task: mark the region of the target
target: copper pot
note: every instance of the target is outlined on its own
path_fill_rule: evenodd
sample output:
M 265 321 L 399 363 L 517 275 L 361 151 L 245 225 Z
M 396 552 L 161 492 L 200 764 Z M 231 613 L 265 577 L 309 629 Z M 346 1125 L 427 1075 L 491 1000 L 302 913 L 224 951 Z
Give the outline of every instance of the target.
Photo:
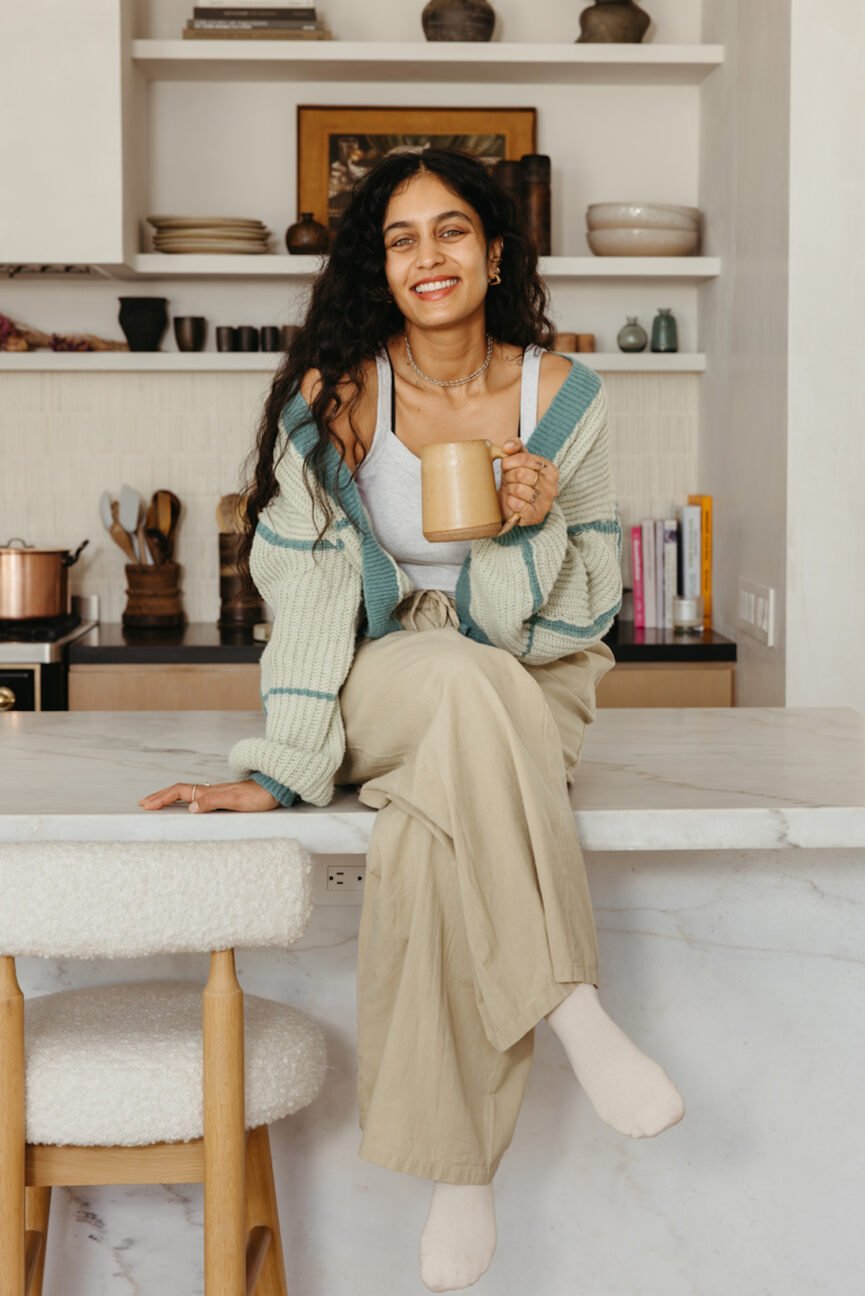
M 13 620 L 55 617 L 67 614 L 69 607 L 67 570 L 74 564 L 89 541 L 85 540 L 74 553 L 58 547 L 41 547 L 28 545 L 21 537 L 14 537 L 0 548 L 0 619 Z

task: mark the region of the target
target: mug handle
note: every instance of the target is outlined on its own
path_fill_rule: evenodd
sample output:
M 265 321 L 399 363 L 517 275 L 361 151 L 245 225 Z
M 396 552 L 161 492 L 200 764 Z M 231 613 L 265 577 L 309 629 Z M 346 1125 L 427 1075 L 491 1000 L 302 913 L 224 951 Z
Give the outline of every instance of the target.
M 514 513 L 508 520 L 494 538 L 498 538 L 508 533 L 521 519 L 521 513 Z M 503 449 L 487 440 L 486 443 L 488 447 L 491 462 L 497 459 L 502 459 L 508 457 Z

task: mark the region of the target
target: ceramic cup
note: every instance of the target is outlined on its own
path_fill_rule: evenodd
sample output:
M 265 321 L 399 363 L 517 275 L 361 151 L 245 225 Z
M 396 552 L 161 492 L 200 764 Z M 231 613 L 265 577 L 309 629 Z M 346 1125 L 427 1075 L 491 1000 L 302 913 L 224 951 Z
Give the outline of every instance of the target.
M 238 351 L 255 352 L 259 350 L 259 332 L 256 326 L 239 326 L 236 331 L 238 340 L 237 347 Z
M 185 352 L 195 352 L 203 350 L 205 344 L 207 329 L 207 321 L 205 317 L 174 317 L 173 325 L 176 342 L 179 350 Z
M 282 335 L 282 330 L 276 326 L 263 326 L 260 331 L 261 341 L 261 350 L 267 352 L 276 352 L 283 350 Z
M 295 338 L 300 331 L 300 325 L 282 325 L 282 344 L 284 349 L 288 350 L 292 344 Z
M 504 535 L 519 521 L 520 515 L 516 513 L 503 524 L 493 468 L 493 460 L 506 458 L 506 452 L 485 438 L 451 443 L 434 443 L 423 446 L 421 452 L 422 494 L 422 530 L 426 539 L 433 542 L 462 540 Z
M 232 326 L 217 326 L 216 333 L 217 349 L 220 351 L 233 351 L 237 349 L 237 329 Z

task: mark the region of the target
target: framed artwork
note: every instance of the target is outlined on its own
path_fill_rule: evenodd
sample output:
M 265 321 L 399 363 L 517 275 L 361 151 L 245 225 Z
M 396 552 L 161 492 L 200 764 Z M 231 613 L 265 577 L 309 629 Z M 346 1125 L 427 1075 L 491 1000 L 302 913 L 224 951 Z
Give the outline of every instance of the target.
M 420 152 L 431 147 L 457 147 L 474 154 L 490 167 L 501 159 L 518 160 L 523 154 L 535 152 L 536 112 L 535 108 L 424 108 L 321 106 L 298 106 L 298 210 L 312 212 L 316 219 L 333 230 L 347 204 L 352 185 L 386 155 L 399 151 Z

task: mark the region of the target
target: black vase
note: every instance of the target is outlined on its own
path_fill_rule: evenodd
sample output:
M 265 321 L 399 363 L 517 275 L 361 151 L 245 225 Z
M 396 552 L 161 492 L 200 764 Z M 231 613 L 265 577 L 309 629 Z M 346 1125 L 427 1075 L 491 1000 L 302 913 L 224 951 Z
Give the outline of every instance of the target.
M 129 344 L 130 351 L 157 351 L 168 324 L 167 299 L 160 297 L 120 297 L 119 323 Z

